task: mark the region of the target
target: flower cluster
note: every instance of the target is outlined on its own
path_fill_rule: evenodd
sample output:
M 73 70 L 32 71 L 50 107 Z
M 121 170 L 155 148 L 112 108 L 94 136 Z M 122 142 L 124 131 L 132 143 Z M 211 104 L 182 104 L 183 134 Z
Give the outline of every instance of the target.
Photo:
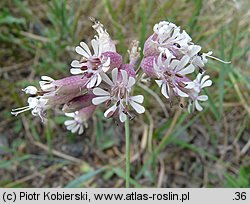
M 208 87 L 212 85 L 212 81 L 207 79 L 210 77 L 207 75 L 203 76 L 205 72 L 204 67 L 207 62 L 209 57 L 223 62 L 228 63 L 211 56 L 212 52 L 205 53 L 201 53 L 201 46 L 193 44 L 191 37 L 187 34 L 185 30 L 182 30 L 174 24 L 166 21 L 163 21 L 155 25 L 153 29 L 154 33 L 149 37 L 145 43 L 143 52 L 144 56 L 141 63 L 141 66 L 145 74 L 147 74 L 150 78 L 154 78 L 159 87 L 161 87 L 161 92 L 170 102 L 171 107 L 175 97 L 179 102 L 181 97 L 189 98 L 189 111 L 194 111 L 195 109 L 199 111 L 203 109 L 197 101 L 205 101 L 209 98 L 205 95 L 199 95 L 204 87 Z M 195 73 L 198 68 L 198 74 L 195 80 L 190 79 L 190 74 Z
M 22 90 L 29 96 L 27 101 L 28 105 L 24 107 L 13 109 L 11 114 L 15 115 L 30 110 L 34 116 L 39 116 L 44 122 L 46 118 L 46 111 L 57 106 L 62 108 L 62 112 L 72 119 L 64 121 L 66 128 L 72 132 L 82 134 L 87 125 L 87 121 L 93 114 L 99 104 L 105 103 L 106 109 L 104 113 L 104 117 L 118 119 L 122 122 L 128 119 L 133 118 L 135 113 L 140 114 L 145 112 L 145 108 L 142 105 L 144 99 L 143 95 L 133 95 L 133 88 L 138 80 L 138 75 L 135 70 L 138 66 L 139 62 L 139 72 L 142 67 L 142 71 L 156 82 L 161 89 L 161 92 L 168 100 L 169 98 L 171 106 L 175 97 L 179 100 L 180 97 L 189 98 L 189 103 L 188 110 L 191 111 L 197 110 L 201 112 L 202 108 L 199 102 L 208 100 L 207 95 L 200 95 L 203 88 L 211 86 L 212 82 L 208 75 L 204 75 L 204 67 L 207 62 L 208 57 L 220 60 L 211 56 L 212 52 L 204 53 L 200 52 L 201 46 L 195 45 L 189 35 L 174 24 L 166 21 L 163 21 L 155 25 L 153 29 L 154 33 L 147 39 L 144 45 L 143 58 L 140 63 L 140 53 L 139 42 L 134 40 L 131 44 L 133 46 L 129 52 L 129 64 L 123 63 L 123 58 L 116 50 L 115 44 L 100 22 L 94 21 L 93 29 L 98 33 L 91 41 L 91 48 L 84 42 L 80 42 L 80 45 L 75 48 L 76 53 L 80 55 L 79 59 L 72 60 L 71 65 L 70 72 L 72 76 L 57 80 L 55 80 L 47 76 L 42 76 L 38 88 L 31 85 Z M 196 79 L 192 80 L 188 77 L 198 69 L 198 74 Z
M 121 55 L 116 50 L 116 46 L 103 26 L 100 22 L 94 21 L 93 27 L 97 34 L 91 41 L 91 48 L 84 42 L 80 42 L 80 45 L 75 48 L 76 53 L 80 55 L 80 58 L 72 61 L 70 71 L 72 76 L 57 80 L 55 80 L 47 76 L 42 76 L 38 88 L 34 86 L 29 86 L 22 90 L 29 95 L 28 100 L 28 105 L 24 107 L 13 109 L 11 113 L 14 115 L 30 110 L 34 116 L 39 116 L 43 122 L 46 120 L 46 110 L 56 107 L 61 107 L 65 115 L 72 118 L 64 123 L 67 129 L 74 133 L 82 134 L 87 125 L 87 121 L 93 114 L 98 105 L 104 102 L 107 109 L 103 115 L 108 118 L 118 118 L 122 123 L 128 118 L 134 117 L 132 109 L 139 114 L 145 111 L 144 107 L 140 105 L 144 99 L 142 95 L 133 96 L 133 87 L 136 81 L 135 69 L 140 56 L 140 54 L 137 41 L 133 41 L 131 51 L 129 52 L 130 64 L 123 64 Z

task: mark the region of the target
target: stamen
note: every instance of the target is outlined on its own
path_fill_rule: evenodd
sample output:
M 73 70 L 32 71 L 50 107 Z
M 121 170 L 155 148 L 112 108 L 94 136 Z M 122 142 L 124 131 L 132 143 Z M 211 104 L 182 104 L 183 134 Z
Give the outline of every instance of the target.
M 126 90 L 122 89 L 120 91 L 120 98 L 123 99 L 125 95 L 125 91 Z
M 80 69 L 83 71 L 87 70 L 89 68 L 86 66 L 82 66 Z
M 86 76 L 88 78 L 92 77 L 93 75 L 93 73 L 87 73 Z
M 199 68 L 199 73 L 201 73 L 201 74 L 205 71 L 204 68 L 200 67 Z
M 228 64 L 232 62 L 230 61 L 224 61 L 216 57 L 209 55 L 205 55 L 205 56 L 213 59 L 223 63 L 226 64 Z
M 15 108 L 17 109 L 12 109 L 12 111 L 22 110 L 28 108 L 30 106 L 24 106 L 26 107 Z
M 113 117 L 114 113 L 114 111 L 110 111 L 107 115 L 107 118 L 109 118 Z
M 183 76 L 178 73 L 175 74 L 175 75 L 180 78 L 183 78 Z
M 27 111 L 31 109 L 29 106 L 25 106 L 27 107 L 15 108 L 17 109 L 12 109 L 11 114 L 16 116 L 21 113 Z M 18 112 L 15 112 L 16 111 Z
M 87 61 L 88 60 L 84 57 L 82 57 L 79 62 L 82 63 L 86 63 Z
M 177 43 L 172 44 L 178 48 L 181 48 L 181 46 Z
M 165 71 L 165 73 L 169 76 L 171 76 L 172 75 L 170 71 Z
M 107 100 L 109 101 L 106 101 L 105 106 L 108 107 L 111 105 L 111 100 Z
M 187 84 L 186 84 L 181 81 L 179 81 L 178 84 L 181 88 L 183 88 L 187 86 Z
M 202 52 L 198 52 L 197 54 L 198 56 L 202 56 L 203 53 Z

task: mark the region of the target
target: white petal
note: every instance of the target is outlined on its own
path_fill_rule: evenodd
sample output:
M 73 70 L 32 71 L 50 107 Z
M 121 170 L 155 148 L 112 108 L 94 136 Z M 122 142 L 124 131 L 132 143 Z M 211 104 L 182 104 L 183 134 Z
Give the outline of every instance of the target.
M 30 108 L 34 108 L 38 105 L 39 101 L 37 98 L 29 97 L 27 101 L 29 105 Z
M 144 98 L 143 95 L 139 95 L 135 96 L 132 96 L 131 99 L 132 100 L 138 103 L 143 103 Z
M 108 57 L 108 59 L 101 65 L 105 67 L 106 67 L 110 65 L 110 57 Z
M 84 131 L 83 125 L 80 125 L 79 131 L 78 134 L 81 135 Z
M 207 80 L 206 82 L 201 85 L 201 89 L 202 88 L 208 87 L 212 85 L 212 81 L 211 80 Z
M 112 78 L 114 85 L 116 83 L 118 75 L 118 69 L 116 68 L 112 70 Z
M 199 104 L 197 100 L 195 100 L 195 106 L 198 111 L 202 111 L 203 109 L 200 104 Z
M 106 73 L 110 68 L 110 66 L 102 66 L 102 71 Z
M 191 113 L 192 111 L 192 103 L 190 101 L 188 107 L 188 112 Z
M 73 117 L 74 118 L 76 114 L 74 112 L 72 113 L 65 113 L 65 116 L 69 117 Z
M 74 122 L 75 124 L 75 120 L 66 120 L 64 123 L 65 126 L 68 126 L 73 124 Z
M 178 88 L 177 87 L 173 89 L 175 90 L 175 91 L 179 96 L 183 97 L 187 97 L 189 96 Z
M 27 94 L 29 94 L 34 95 L 32 94 L 37 94 L 37 90 L 38 91 L 36 87 L 34 86 L 29 86 L 21 90 L 23 91 Z
M 201 81 L 201 77 L 204 75 L 200 73 L 199 72 L 196 78 L 196 81 L 199 82 Z
M 42 106 L 46 105 L 46 104 L 48 101 L 48 99 L 46 99 L 40 98 L 39 101 L 40 106 Z
M 104 116 L 107 117 L 107 116 L 112 110 L 114 112 L 117 108 L 116 104 L 110 107 L 110 108 L 105 111 Z
M 80 124 L 78 124 L 73 128 L 71 130 L 72 133 L 76 133 L 79 128 Z
M 21 113 L 27 111 L 31 109 L 29 106 L 24 106 L 26 107 L 15 108 L 17 109 L 12 109 L 11 114 L 16 116 Z
M 93 89 L 93 93 L 98 96 L 110 96 L 110 93 L 98 87 Z
M 135 78 L 131 77 L 129 77 L 128 84 L 127 85 L 129 88 L 133 86 L 136 82 Z
M 125 121 L 127 118 L 126 114 L 122 112 L 120 112 L 119 117 L 119 118 L 122 123 L 125 122 Z
M 93 76 L 90 80 L 86 87 L 89 88 L 90 88 L 94 87 L 97 81 L 97 76 Z
M 79 46 L 78 45 L 75 49 L 76 52 L 84 57 L 88 59 L 90 56 L 86 51 Z
M 195 85 L 195 83 L 193 82 L 184 82 L 186 86 L 184 87 L 187 89 L 193 89 Z
M 160 88 L 163 82 L 162 80 L 155 80 L 155 81 Z
M 163 66 L 162 61 L 162 52 L 161 52 L 157 59 L 157 64 L 160 68 L 161 67 Z
M 76 75 L 84 73 L 81 69 L 75 68 L 71 68 L 70 71 L 71 74 Z
M 106 82 L 108 85 L 113 86 L 114 85 L 112 81 L 110 79 L 104 72 L 100 72 L 100 74 L 102 78 L 102 80 Z
M 93 39 L 92 41 L 91 39 L 91 43 L 94 51 L 94 55 L 97 57 L 98 57 L 100 53 L 99 52 L 99 45 L 97 40 Z
M 41 78 L 42 80 L 51 82 L 55 80 L 54 79 L 50 77 L 46 76 L 41 76 Z
M 26 107 L 21 107 L 13 109 L 12 108 L 13 113 L 14 111 L 23 110 L 29 108 L 29 106 L 24 106 Z
M 201 50 L 201 46 L 195 45 L 194 44 L 190 52 L 189 53 L 189 57 L 193 57 L 195 55 Z
M 170 62 L 172 58 L 170 57 L 168 57 L 165 61 L 164 63 L 165 67 L 169 67 L 170 66 Z
M 126 71 L 125 70 L 121 70 L 122 78 L 123 83 L 126 84 L 128 83 L 128 75 Z
M 101 74 L 97 74 L 97 79 L 96 86 L 99 86 L 102 80 L 101 76 L 99 75 Z
M 110 100 L 110 96 L 105 96 L 101 97 L 97 97 L 92 99 L 92 103 L 95 105 L 98 105 L 108 100 L 109 98 Z
M 167 49 L 164 48 L 164 52 L 167 58 L 172 58 L 173 56 L 171 52 Z
M 177 67 L 176 66 L 176 71 L 180 70 L 184 67 L 186 66 L 190 59 L 190 57 L 186 56 L 182 57 L 182 58 Z
M 208 100 L 208 96 L 206 95 L 201 95 L 197 97 L 197 100 L 202 101 L 207 101 Z
M 172 35 L 173 38 L 176 38 L 178 34 L 179 35 L 180 34 L 180 30 L 181 29 L 177 28 L 175 29 L 174 30 L 174 31 Z
M 44 84 L 43 81 L 39 81 L 39 84 L 42 90 L 45 91 L 50 91 L 55 90 L 55 86 L 52 84 L 48 84 L 45 82 Z
M 80 42 L 81 47 L 85 50 L 88 55 L 91 56 L 91 54 L 90 50 L 88 46 L 85 42 Z
M 194 72 L 195 68 L 191 63 L 190 65 L 189 65 L 185 68 L 179 71 L 178 70 L 178 74 L 184 75 L 189 74 Z
M 178 65 L 180 61 L 178 60 L 172 60 L 172 61 L 169 66 L 170 69 L 175 70 L 176 66 Z
M 77 126 L 77 122 L 74 123 L 70 125 L 66 126 L 66 129 L 71 131 L 73 128 Z
M 200 82 L 201 86 L 206 80 L 210 78 L 210 76 L 209 75 L 205 75 L 201 80 Z
M 133 101 L 130 101 L 130 105 L 134 108 L 136 112 L 140 114 L 145 112 L 145 108 L 141 105 Z
M 159 67 L 156 63 L 154 59 L 153 64 L 153 68 L 157 74 L 157 72 L 160 72 L 160 68 Z
M 81 63 L 77 60 L 74 60 L 71 62 L 71 66 L 74 67 L 79 67 L 79 68 L 83 66 L 84 64 L 85 63 Z
M 167 93 L 166 86 L 166 85 L 164 82 L 161 89 L 161 93 L 164 94 L 162 95 L 168 99 L 169 97 Z

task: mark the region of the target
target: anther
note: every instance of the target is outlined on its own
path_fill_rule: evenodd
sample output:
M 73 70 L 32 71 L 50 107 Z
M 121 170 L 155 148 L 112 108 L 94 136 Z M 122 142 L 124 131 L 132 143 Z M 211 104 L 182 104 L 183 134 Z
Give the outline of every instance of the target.
M 114 113 L 114 111 L 110 111 L 107 115 L 107 118 L 109 118 L 113 117 Z
M 106 101 L 105 106 L 108 107 L 110 106 L 111 102 L 111 100 L 107 100 L 109 101 Z
M 181 74 L 177 73 L 175 75 L 180 78 L 184 78 L 183 77 Z
M 183 88 L 187 86 L 187 84 L 186 84 L 181 81 L 179 81 L 178 84 L 181 88 Z
M 181 48 L 180 44 L 176 43 L 172 44 L 178 48 Z

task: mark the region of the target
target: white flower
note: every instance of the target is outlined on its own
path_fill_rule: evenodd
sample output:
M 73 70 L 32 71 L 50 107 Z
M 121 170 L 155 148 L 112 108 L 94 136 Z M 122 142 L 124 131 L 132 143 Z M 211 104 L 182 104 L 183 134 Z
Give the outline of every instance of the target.
M 172 100 L 173 96 L 177 95 L 181 97 L 188 97 L 188 93 L 187 95 L 183 90 L 184 89 L 191 89 L 194 87 L 194 83 L 189 80 L 188 79 L 185 75 L 192 73 L 195 69 L 193 65 L 190 64 L 188 65 L 190 58 L 187 56 L 185 56 L 180 60 L 173 59 L 173 56 L 169 56 L 164 62 L 162 59 L 162 55 L 159 55 L 157 62 L 154 62 L 154 66 L 153 64 L 154 69 L 158 76 L 159 80 L 156 80 L 156 82 L 161 89 L 162 94 L 167 98 L 171 100 Z
M 95 23 L 94 24 L 92 27 L 97 31 L 98 34 L 99 35 L 94 37 L 99 41 L 102 42 L 102 52 L 106 52 L 108 51 L 112 52 L 116 52 L 116 48 L 114 43 L 109 36 L 108 32 L 104 28 L 104 27 L 100 22 L 95 20 L 95 19 L 92 18 L 91 20 Z
M 189 44 L 190 44 L 192 39 L 191 38 L 185 31 L 186 30 L 181 31 L 180 27 L 178 27 L 174 24 L 166 21 L 163 21 L 158 24 L 155 25 L 153 29 L 156 36 L 152 37 L 152 41 L 158 45 L 158 47 L 159 51 L 164 53 L 167 57 L 173 55 L 178 58 L 181 58 L 185 53 L 186 55 L 186 50 L 188 50 Z
M 199 94 L 203 88 L 208 87 L 212 85 L 212 81 L 208 78 L 211 78 L 207 75 L 203 76 L 203 74 L 199 73 L 194 81 L 193 81 L 195 85 L 193 89 L 188 92 L 189 95 L 191 99 L 188 107 L 188 111 L 191 112 L 195 110 L 193 109 L 199 110 L 197 111 L 202 111 L 203 109 L 201 105 L 200 106 L 199 101 L 206 101 L 208 100 L 208 96 L 206 95 L 199 95 Z
M 34 86 L 29 86 L 21 90 L 23 91 L 27 94 L 33 95 L 37 94 L 37 90 L 38 91 L 36 87 Z
M 67 130 L 71 131 L 72 133 L 76 133 L 78 130 L 78 133 L 79 135 L 83 133 L 84 131 L 84 127 L 88 128 L 87 127 L 87 124 L 85 119 L 81 117 L 78 111 L 71 113 L 66 113 L 64 114 L 68 117 L 74 118 L 70 120 L 66 120 L 64 123 L 64 126 L 65 124 Z
M 56 89 L 55 84 L 54 86 L 52 82 L 56 81 L 50 77 L 46 76 L 41 76 L 41 81 L 39 81 L 39 84 L 42 90 L 46 92 L 55 91 Z
M 120 70 L 120 72 L 121 76 L 118 76 L 118 69 L 116 68 L 112 70 L 112 81 L 106 76 L 108 75 L 103 75 L 103 79 L 109 86 L 110 84 L 110 90 L 106 91 L 100 88 L 94 88 L 93 92 L 97 97 L 91 100 L 94 105 L 102 104 L 100 103 L 106 102 L 107 107 L 108 106 L 113 102 L 115 104 L 105 111 L 104 116 L 109 118 L 113 116 L 117 113 L 119 116 L 120 121 L 123 122 L 126 120 L 126 114 L 130 116 L 128 108 L 130 104 L 133 107 L 136 112 L 140 114 L 145 112 L 145 108 L 141 105 L 139 104 L 143 103 L 143 99 L 144 99 L 142 95 L 132 96 L 130 96 L 132 89 L 132 87 L 135 83 L 135 78 L 128 76 L 127 72 L 124 70 Z
M 39 97 L 29 97 L 27 101 L 28 102 L 28 106 L 23 107 L 14 109 L 13 108 L 11 114 L 15 115 L 16 117 L 19 114 L 29 110 L 32 110 L 32 115 L 37 116 L 39 116 L 44 123 L 44 111 L 46 110 L 47 106 L 46 107 L 47 100 Z
M 75 75 L 82 74 L 86 74 L 86 75 L 89 79 L 88 83 L 87 84 L 87 88 L 91 88 L 95 86 L 97 86 L 101 83 L 102 79 L 100 75 L 101 72 L 106 72 L 109 70 L 110 66 L 110 58 L 106 58 L 101 56 L 102 52 L 102 42 L 97 39 L 92 39 L 91 43 L 94 53 L 92 54 L 89 48 L 86 43 L 82 42 L 81 41 L 80 46 L 76 46 L 75 50 L 78 54 L 82 55 L 82 59 L 80 61 L 76 60 L 73 60 L 71 64 L 72 68 L 70 70 L 71 74 Z
M 213 56 L 212 55 L 213 53 L 214 52 L 210 51 L 207 53 L 202 53 L 198 52 L 201 50 L 199 50 L 196 55 L 195 54 L 192 58 L 191 56 L 190 64 L 191 63 L 196 67 L 202 69 L 206 66 L 205 65 L 208 61 L 207 57 L 208 58 L 210 58 L 226 64 L 231 63 L 231 62 L 224 61 L 220 59 Z

